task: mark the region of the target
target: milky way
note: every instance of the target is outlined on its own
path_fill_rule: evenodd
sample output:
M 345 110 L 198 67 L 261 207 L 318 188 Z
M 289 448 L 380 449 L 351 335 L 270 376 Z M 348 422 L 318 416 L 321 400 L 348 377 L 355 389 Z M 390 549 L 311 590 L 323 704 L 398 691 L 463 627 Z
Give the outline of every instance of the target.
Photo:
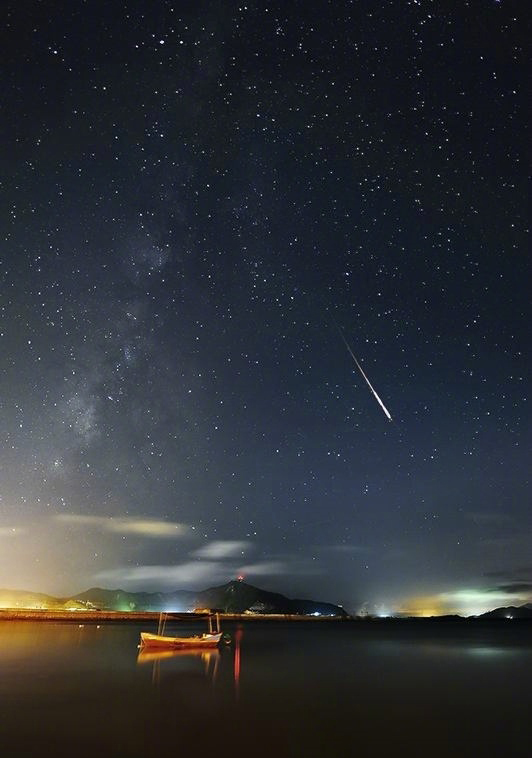
M 2 32 L 2 245 L 0 251 L 0 586 L 64 594 L 96 585 L 138 589 L 204 588 L 241 574 L 263 588 L 342 604 L 350 609 L 406 606 L 417 596 L 449 599 L 464 591 L 505 594 L 513 603 L 526 602 L 532 585 L 530 501 L 527 468 L 530 443 L 528 332 L 530 313 L 527 270 L 526 5 L 518 2 L 266 3 L 247 4 L 143 2 L 50 4 L 30 1 L 4 4 Z M 331 322 L 347 334 L 382 397 L 393 402 L 393 424 L 376 423 L 375 400 L 353 380 L 346 353 Z

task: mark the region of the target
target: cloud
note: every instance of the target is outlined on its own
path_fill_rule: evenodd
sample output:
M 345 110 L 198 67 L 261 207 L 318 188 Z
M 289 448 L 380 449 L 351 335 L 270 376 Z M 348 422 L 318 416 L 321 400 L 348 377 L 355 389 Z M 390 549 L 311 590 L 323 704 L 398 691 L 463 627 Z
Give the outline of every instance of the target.
M 512 605 L 521 605 L 529 601 L 532 594 L 532 582 L 514 582 L 494 587 L 466 588 L 459 588 L 424 597 L 411 597 L 398 604 L 392 603 L 395 612 L 426 616 L 448 614 L 459 614 L 463 616 L 470 616 L 479 615 L 497 608 Z
M 290 567 L 285 563 L 281 561 L 266 561 L 242 566 L 239 568 L 237 573 L 247 576 L 260 576 L 279 575 L 287 573 L 290 573 Z
M 56 514 L 54 520 L 67 524 L 92 526 L 98 529 L 122 534 L 127 533 L 154 538 L 173 538 L 182 536 L 189 531 L 185 524 L 160 520 L 154 520 L 127 518 L 119 518 L 95 516 L 89 516 L 77 514 Z
M 216 560 L 233 557 L 242 554 L 250 547 L 251 543 L 246 541 L 230 540 L 217 540 L 209 543 L 201 547 L 194 552 L 195 556 Z
M 119 586 L 124 589 L 157 589 L 161 590 L 178 589 L 203 589 L 207 586 L 216 583 L 224 583 L 240 574 L 246 577 L 282 575 L 288 573 L 293 573 L 289 565 L 281 561 L 266 561 L 240 566 L 212 560 L 195 560 L 176 565 L 146 565 L 130 567 L 125 566 L 100 572 L 94 577 L 96 581 L 109 585 Z
M 99 581 L 116 584 L 129 588 L 151 587 L 169 589 L 183 588 L 188 589 L 193 585 L 220 580 L 227 581 L 227 573 L 223 565 L 216 562 L 206 561 L 194 561 L 176 565 L 147 565 L 131 567 L 123 567 L 99 572 L 95 578 Z
M 492 610 L 496 607 L 510 604 L 526 602 L 530 589 L 528 584 L 525 589 L 515 589 L 516 585 L 508 585 L 499 587 L 479 589 L 463 589 L 452 592 L 441 593 L 438 597 L 444 607 L 455 612 L 471 615 L 477 615 Z
M 508 593 L 494 588 L 488 588 L 484 589 L 462 589 L 441 593 L 437 596 L 444 601 L 464 603 L 475 602 L 479 601 L 492 603 L 495 600 L 503 601 L 508 599 Z
M 514 583 L 502 584 L 490 591 L 497 592 L 501 592 L 505 593 L 509 595 L 513 595 L 532 594 L 532 582 L 512 582 Z
M 182 523 L 153 520 L 118 519 L 113 521 L 109 528 L 113 531 L 120 532 L 132 533 L 150 537 L 174 537 L 181 536 L 188 531 L 188 527 Z
M 228 557 L 227 552 L 218 560 L 194 560 L 175 565 L 155 565 L 127 566 L 101 571 L 94 577 L 96 581 L 108 585 L 119 586 L 123 589 L 148 590 L 204 589 L 208 586 L 225 583 L 241 574 L 247 578 L 289 575 L 309 576 L 320 572 L 317 567 L 309 562 L 295 561 L 289 558 L 285 560 L 279 558 L 240 565 L 233 560 L 223 560 Z M 248 545 L 239 541 L 229 541 L 235 550 L 235 545 Z M 216 546 L 226 541 L 218 541 L 206 547 Z M 223 552 L 220 548 L 217 553 L 219 557 Z
M 235 573 L 249 577 L 258 576 L 271 576 L 284 575 L 288 577 L 302 576 L 302 577 L 319 575 L 323 572 L 319 565 L 313 560 L 302 558 L 295 558 L 291 555 L 285 554 L 272 555 L 270 559 L 263 561 L 235 567 Z
M 485 572 L 483 576 L 499 579 L 503 581 L 509 581 L 514 580 L 519 581 L 523 580 L 527 582 L 529 578 L 532 578 L 532 565 L 521 566 L 502 570 L 490 571 Z

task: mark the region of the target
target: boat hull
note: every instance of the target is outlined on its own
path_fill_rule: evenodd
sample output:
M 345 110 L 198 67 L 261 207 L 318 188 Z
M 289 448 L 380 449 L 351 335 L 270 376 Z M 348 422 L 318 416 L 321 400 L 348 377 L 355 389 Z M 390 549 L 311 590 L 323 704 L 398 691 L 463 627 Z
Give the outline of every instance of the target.
M 222 633 L 211 634 L 211 633 L 198 636 L 180 637 L 176 637 L 161 635 L 145 632 L 141 632 L 141 648 L 160 648 L 209 648 L 218 646 L 220 644 Z

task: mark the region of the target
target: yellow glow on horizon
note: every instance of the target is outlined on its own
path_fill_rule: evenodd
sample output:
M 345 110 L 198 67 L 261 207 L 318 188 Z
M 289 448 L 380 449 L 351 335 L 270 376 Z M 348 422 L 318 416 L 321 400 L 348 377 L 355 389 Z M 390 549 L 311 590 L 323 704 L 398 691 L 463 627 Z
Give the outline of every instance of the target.
M 450 615 L 472 616 L 482 614 L 498 607 L 525 604 L 529 598 L 509 594 L 501 591 L 481 590 L 465 588 L 457 590 L 426 596 L 414 596 L 401 601 L 395 608 L 395 612 L 404 615 L 427 617 L 433 616 Z
M 427 617 L 444 615 L 450 612 L 442 603 L 437 596 L 421 596 L 409 598 L 397 607 L 396 612 L 405 615 L 420 617 Z
M 48 608 L 44 604 L 36 602 L 32 603 L 24 602 L 19 599 L 18 600 L 4 596 L 0 600 L 0 610 L 9 610 L 13 609 L 24 610 L 45 610 Z

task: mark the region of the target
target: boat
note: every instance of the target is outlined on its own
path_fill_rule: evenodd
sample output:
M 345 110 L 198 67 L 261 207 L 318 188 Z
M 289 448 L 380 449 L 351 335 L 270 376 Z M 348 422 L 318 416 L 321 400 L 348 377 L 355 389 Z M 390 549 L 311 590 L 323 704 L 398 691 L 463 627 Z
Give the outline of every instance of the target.
M 219 645 L 222 637 L 222 633 L 207 633 L 197 636 L 178 637 L 155 634 L 147 632 L 141 632 L 141 647 L 162 648 L 205 647 L 215 647 Z
M 183 637 L 171 636 L 163 634 L 164 628 L 161 624 L 160 619 L 158 633 L 140 632 L 141 641 L 140 648 L 161 649 L 204 648 L 210 648 L 217 647 L 222 641 L 227 641 L 227 635 L 222 635 L 220 627 L 218 614 L 216 614 L 215 623 L 212 616 L 209 616 L 209 628 L 208 632 L 201 635 Z

